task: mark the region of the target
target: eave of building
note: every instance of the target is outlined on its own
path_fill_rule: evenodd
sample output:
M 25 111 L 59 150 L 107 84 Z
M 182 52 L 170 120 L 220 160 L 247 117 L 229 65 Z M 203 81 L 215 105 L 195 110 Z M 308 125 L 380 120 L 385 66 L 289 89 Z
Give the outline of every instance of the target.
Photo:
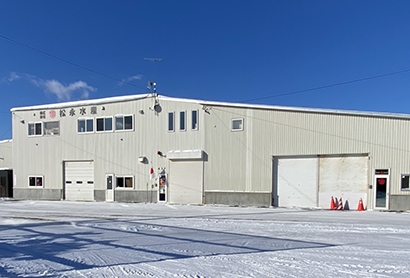
M 308 113 L 331 114 L 356 116 L 369 117 L 392 118 L 405 119 L 410 120 L 410 114 L 391 113 L 377 112 L 364 111 L 346 110 L 328 109 L 316 108 L 292 107 L 286 106 L 264 105 L 254 104 L 234 103 L 224 102 L 211 101 L 188 99 L 177 98 L 162 96 L 158 96 L 159 99 L 174 101 L 183 102 L 197 103 L 203 106 L 209 106 L 237 108 L 248 109 L 272 110 L 277 111 L 301 112 Z
M 203 106 L 216 107 L 225 107 L 247 109 L 255 109 L 281 111 L 312 113 L 344 115 L 368 117 L 393 118 L 410 120 L 410 114 L 389 113 L 364 111 L 344 110 L 330 109 L 314 108 L 294 107 L 284 106 L 266 105 L 254 104 L 234 103 L 213 101 L 197 100 L 193 99 L 169 97 L 167 96 L 152 94 L 140 94 L 138 95 L 134 95 L 111 97 L 107 98 L 86 100 L 67 102 L 52 104 L 12 108 L 10 112 L 37 110 L 54 109 L 58 109 L 70 107 L 74 107 L 105 104 L 130 101 L 153 97 L 157 96 L 158 100 L 180 102 L 195 103 Z
M 39 110 L 54 109 L 58 109 L 70 107 L 76 107 L 94 105 L 99 105 L 113 103 L 130 101 L 142 99 L 154 96 L 154 94 L 141 94 L 139 95 L 132 95 L 112 97 L 98 99 L 94 99 L 75 101 L 58 103 L 23 107 L 12 108 L 10 112 L 24 111 Z

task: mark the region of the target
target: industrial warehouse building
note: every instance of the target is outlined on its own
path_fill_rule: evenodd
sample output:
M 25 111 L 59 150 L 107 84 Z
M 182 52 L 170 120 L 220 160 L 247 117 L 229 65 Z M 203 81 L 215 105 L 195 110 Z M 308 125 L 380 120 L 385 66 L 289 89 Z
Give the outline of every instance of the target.
M 0 197 L 13 197 L 12 163 L 12 140 L 4 140 L 0 142 Z
M 267 206 L 317 208 L 329 208 L 332 196 L 343 199 L 351 209 L 356 209 L 361 198 L 368 209 L 395 210 L 410 210 L 409 182 L 410 172 L 410 115 L 240 104 L 181 99 L 148 94 L 17 108 L 12 109 L 13 133 L 12 147 L 13 167 L 13 193 L 15 199 L 31 199 L 132 202 L 162 202 L 182 204 L 220 204 L 246 206 Z

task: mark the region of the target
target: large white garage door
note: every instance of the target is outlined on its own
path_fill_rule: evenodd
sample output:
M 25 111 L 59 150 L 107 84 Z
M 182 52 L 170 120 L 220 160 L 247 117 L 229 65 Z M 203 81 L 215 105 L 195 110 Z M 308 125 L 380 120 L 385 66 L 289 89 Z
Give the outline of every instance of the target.
M 86 201 L 94 201 L 94 165 L 93 161 L 73 161 L 71 162 L 65 162 L 65 200 Z
M 349 206 L 352 208 L 357 207 L 360 197 L 366 202 L 368 182 L 368 155 L 361 155 L 351 156 L 326 156 L 320 157 L 320 170 L 319 193 L 319 207 L 326 208 L 330 206 L 330 201 L 332 196 L 349 202 Z
M 342 198 L 344 205 L 348 204 L 349 208 L 356 208 L 361 198 L 365 202 L 367 198 L 368 182 L 368 155 L 335 155 L 333 156 L 297 157 L 280 157 L 274 159 L 274 166 L 273 205 L 285 207 L 313 207 L 330 208 L 330 204 L 332 196 L 338 199 Z
M 275 203 L 281 207 L 317 207 L 318 177 L 318 157 L 288 157 L 286 158 L 278 158 L 275 162 L 277 176 L 275 180 L 277 194 Z
M 203 161 L 170 161 L 169 182 L 169 191 L 168 191 L 170 203 L 187 204 L 202 204 L 203 170 Z

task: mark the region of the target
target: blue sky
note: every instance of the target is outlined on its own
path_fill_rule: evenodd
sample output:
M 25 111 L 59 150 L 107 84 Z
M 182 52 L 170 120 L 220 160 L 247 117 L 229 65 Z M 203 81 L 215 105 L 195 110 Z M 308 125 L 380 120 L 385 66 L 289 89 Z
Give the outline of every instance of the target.
M 331 0 L 235 1 L 194 1 L 190 0 L 166 1 L 149 0 L 117 1 L 56 1 L 52 0 L 30 1 L 0 1 L 0 121 L 0 140 L 11 139 L 11 108 L 65 101 L 147 93 L 147 81 L 154 79 L 154 63 L 143 58 L 161 57 L 167 60 L 157 63 L 157 92 L 166 96 L 222 101 L 305 107 L 402 113 L 410 113 L 410 1 Z M 401 71 L 402 73 L 350 83 L 348 82 Z M 348 84 L 309 91 L 306 90 L 345 82 Z M 130 84 L 121 84 L 120 79 Z M 287 93 L 305 91 L 297 94 Z

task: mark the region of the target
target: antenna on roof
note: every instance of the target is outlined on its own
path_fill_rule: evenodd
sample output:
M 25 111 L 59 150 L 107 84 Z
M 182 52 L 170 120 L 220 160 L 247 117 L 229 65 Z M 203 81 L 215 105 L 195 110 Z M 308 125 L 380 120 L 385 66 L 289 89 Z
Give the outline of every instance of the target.
M 159 62 L 163 61 L 166 59 L 164 58 L 145 58 L 143 59 L 149 61 L 154 62 L 154 81 L 148 81 L 148 88 L 153 91 L 154 94 L 156 94 L 156 63 Z

